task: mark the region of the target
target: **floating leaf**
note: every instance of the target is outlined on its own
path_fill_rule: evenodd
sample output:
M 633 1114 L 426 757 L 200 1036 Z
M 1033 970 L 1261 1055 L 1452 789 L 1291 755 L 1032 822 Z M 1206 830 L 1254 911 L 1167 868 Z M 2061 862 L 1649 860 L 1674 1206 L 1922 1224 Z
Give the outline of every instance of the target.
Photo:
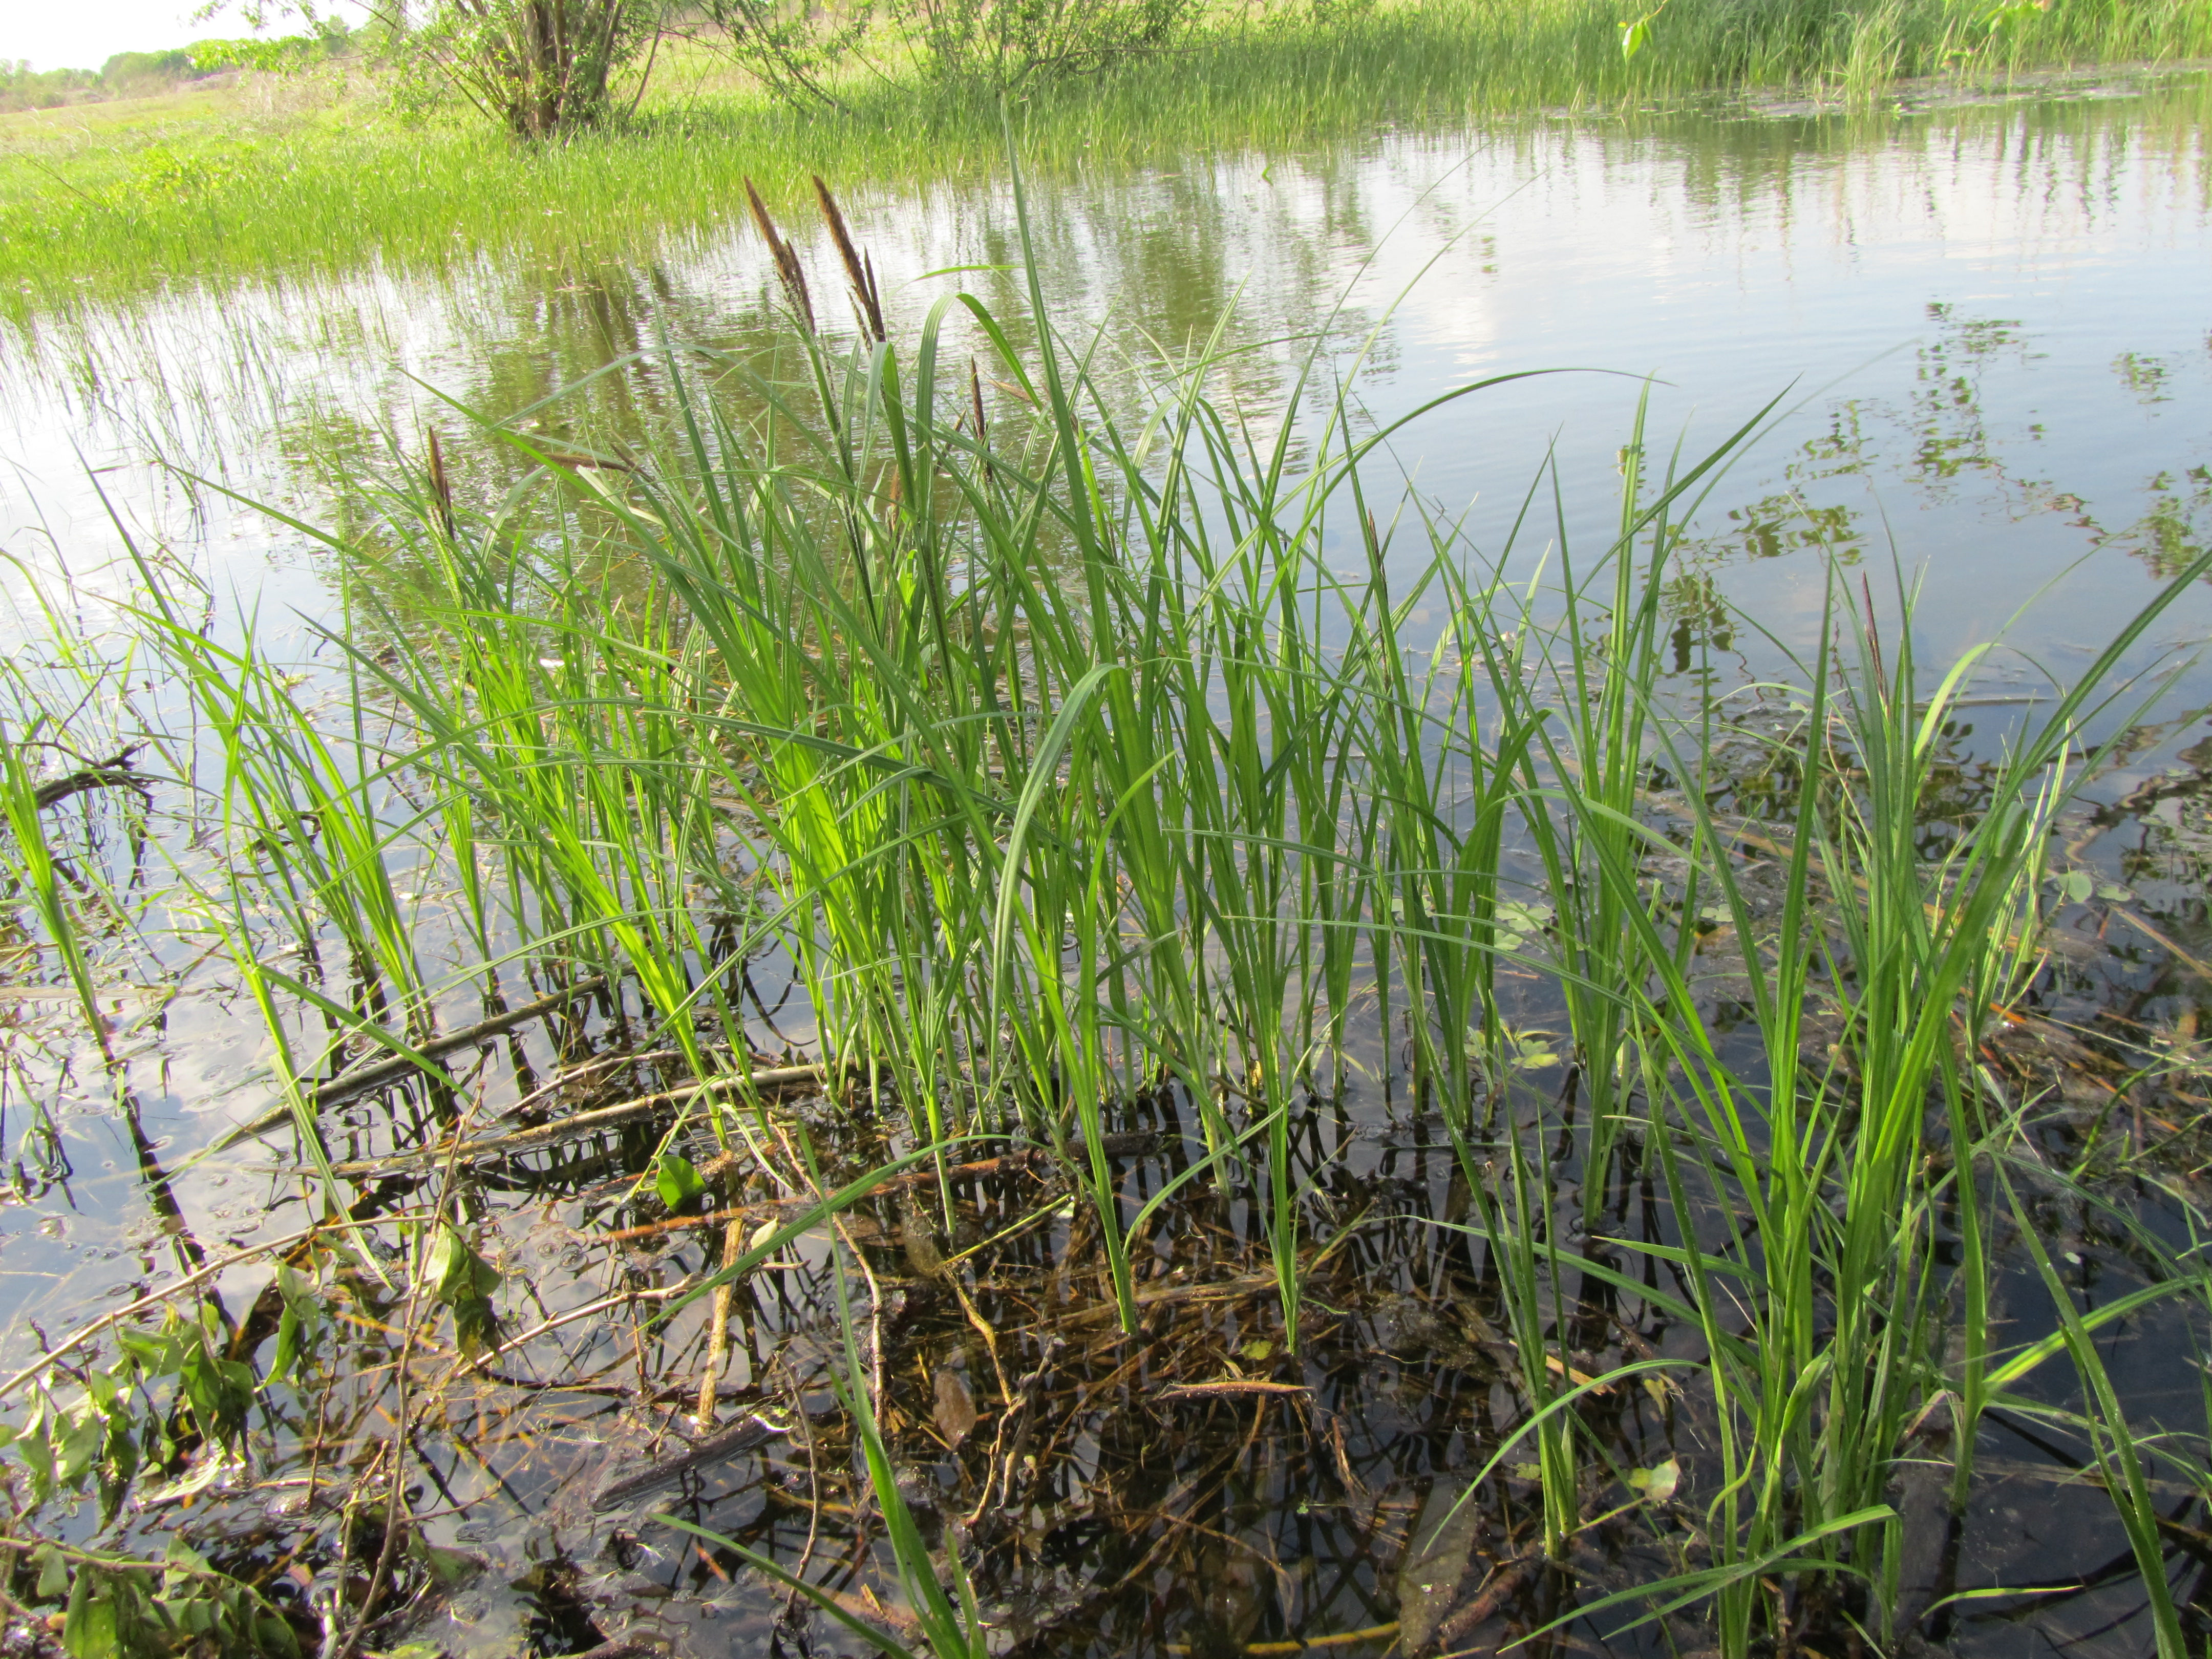
M 106 1423 L 100 1413 L 88 1410 L 82 1419 L 58 1416 L 56 1426 L 60 1431 L 55 1467 L 57 1479 L 63 1485 L 75 1484 L 90 1469 L 106 1441 Z
M 1518 1069 L 1529 1070 L 1545 1069 L 1560 1064 L 1559 1055 L 1539 1034 L 1510 1033 L 1514 1051 L 1510 1063 Z
M 65 1559 L 53 1545 L 40 1545 L 32 1559 L 39 1571 L 34 1592 L 40 1599 L 58 1599 L 68 1592 L 70 1581 Z
M 661 1154 L 656 1164 L 655 1188 L 663 1202 L 672 1211 L 679 1208 L 696 1197 L 704 1190 L 704 1183 L 696 1169 L 688 1159 L 672 1151 Z
M 456 1334 L 462 1352 L 471 1356 L 493 1344 L 496 1337 L 496 1320 L 489 1298 L 501 1280 L 501 1273 L 473 1252 L 457 1231 L 442 1224 L 425 1258 L 425 1276 L 434 1298 L 453 1308 Z
M 195 1419 L 204 1434 L 212 1440 L 229 1441 L 242 1431 L 255 1395 L 256 1378 L 252 1368 L 244 1363 L 223 1358 L 203 1345 L 189 1353 L 180 1371 L 180 1380 Z
M 1678 1461 L 1672 1457 L 1649 1468 L 1630 1469 L 1625 1477 L 1628 1486 L 1646 1501 L 1654 1504 L 1663 1504 L 1671 1500 L 1679 1486 L 1680 1471 Z
M 325 1322 L 313 1280 L 287 1266 L 279 1266 L 276 1282 L 283 1303 L 274 1353 L 268 1374 L 270 1382 L 295 1378 L 300 1364 L 312 1352 Z
M 946 1365 L 937 1370 L 934 1380 L 935 1405 L 933 1415 L 935 1425 L 950 1446 L 957 1449 L 978 1421 L 978 1414 L 965 1379 L 956 1367 Z

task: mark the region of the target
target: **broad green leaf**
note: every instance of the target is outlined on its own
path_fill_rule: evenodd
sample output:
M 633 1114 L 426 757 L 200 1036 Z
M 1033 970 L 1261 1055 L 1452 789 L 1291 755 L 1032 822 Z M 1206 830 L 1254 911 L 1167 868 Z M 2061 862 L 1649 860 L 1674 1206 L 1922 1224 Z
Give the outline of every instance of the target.
M 704 1184 L 695 1166 L 687 1159 L 674 1152 L 665 1152 L 659 1158 L 655 1176 L 655 1188 L 664 1202 L 671 1211 L 678 1209 L 699 1195 L 704 1189 Z

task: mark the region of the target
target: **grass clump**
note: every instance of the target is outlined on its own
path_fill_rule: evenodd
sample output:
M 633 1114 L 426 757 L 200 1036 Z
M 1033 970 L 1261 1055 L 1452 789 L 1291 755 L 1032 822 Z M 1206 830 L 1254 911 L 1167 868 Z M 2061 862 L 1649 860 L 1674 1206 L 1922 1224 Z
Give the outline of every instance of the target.
M 222 804 L 213 858 L 179 868 L 272 1026 L 311 1189 L 331 1203 L 352 1170 L 325 1147 L 318 1075 L 363 1041 L 422 1058 L 438 999 L 458 984 L 500 1008 L 513 970 L 619 983 L 693 1090 L 663 1103 L 706 1124 L 729 1168 L 805 1167 L 810 1224 L 879 1177 L 833 1187 L 756 1086 L 760 980 L 789 980 L 780 1019 L 845 1114 L 888 1115 L 915 1196 L 908 1240 L 953 1208 L 951 1147 L 976 1139 L 1049 1149 L 1100 1259 L 1100 1322 L 1127 1356 L 1158 1340 L 1161 1291 L 1145 1271 L 1201 1202 L 1243 1213 L 1267 1308 L 1249 1374 L 1199 1385 L 1297 1391 L 1364 1218 L 1322 1200 L 1346 1072 L 1402 1051 L 1410 1115 L 1449 1162 L 1449 1196 L 1424 1216 L 1480 1292 L 1504 1408 L 1466 1487 L 1522 1539 L 1511 1572 L 1549 1586 L 1519 1626 L 1665 1623 L 1668 1640 L 1747 1656 L 1780 1641 L 1889 1647 L 1934 1608 L 1899 1607 L 1908 1544 L 1895 1492 L 1909 1466 L 1936 1462 L 1963 1506 L 1990 1413 L 2084 1444 L 2124 1532 L 2161 1659 L 2201 1638 L 2166 1582 L 2158 1491 L 2203 1468 L 2203 1425 L 2147 1424 L 2106 1369 L 2095 1334 L 2161 1297 L 2212 1308 L 2202 1263 L 2149 1241 L 2137 1290 L 2089 1306 L 2037 1255 L 2051 1329 L 2016 1341 L 1994 1326 L 1990 1298 L 2043 1193 L 2119 1210 L 2045 1158 L 1987 1045 L 2037 983 L 2051 824 L 2086 775 L 2145 630 L 2212 565 L 2191 565 L 1988 763 L 1976 811 L 1931 819 L 1951 715 L 1983 653 L 1928 675 L 1912 653 L 1911 600 L 1832 584 L 1809 659 L 1753 723 L 1661 697 L 1669 555 L 1733 450 L 1655 465 L 1634 433 L 1607 544 L 1474 551 L 1448 521 L 1377 509 L 1379 457 L 1408 422 L 1375 432 L 1303 376 L 1264 433 L 1213 394 L 1220 343 L 1157 366 L 1141 416 L 1055 324 L 1031 257 L 1024 318 L 962 295 L 933 312 L 911 351 L 886 337 L 866 261 L 820 190 L 860 327 L 842 343 L 763 202 L 793 325 L 776 364 L 717 363 L 760 413 L 744 420 L 670 353 L 672 423 L 647 461 L 575 453 L 487 421 L 534 473 L 495 506 L 457 495 L 440 459 L 394 489 L 373 531 L 323 540 L 349 576 L 337 715 L 319 714 L 252 643 L 222 647 L 157 601 L 141 632 L 189 693 L 199 732 L 161 735 L 171 767 Z M 833 1380 L 914 1616 L 908 1635 L 940 1654 L 981 1650 L 977 1595 L 957 1536 L 925 1537 L 886 1450 L 884 1295 L 865 1339 L 843 1274 L 867 1257 L 844 1237 L 830 1248 L 843 1358 Z M 1133 1185 L 1115 1128 L 1139 1102 L 1166 1098 L 1185 1115 L 1179 1162 Z M 723 1263 L 684 1281 L 684 1304 L 742 1280 L 800 1231 L 731 1224 Z M 1547 1009 L 1565 1021 L 1563 1085 L 1536 1088 L 1531 1023 Z M 653 1149 L 674 1205 L 699 1194 L 676 1121 Z M 1589 1568 L 1578 1540 L 1623 1527 L 1628 1583 Z M 61 891 L 28 836 L 20 869 L 36 906 Z M 412 1139 L 455 1169 L 461 1137 L 433 1119 Z M 990 365 L 955 353 L 963 318 Z

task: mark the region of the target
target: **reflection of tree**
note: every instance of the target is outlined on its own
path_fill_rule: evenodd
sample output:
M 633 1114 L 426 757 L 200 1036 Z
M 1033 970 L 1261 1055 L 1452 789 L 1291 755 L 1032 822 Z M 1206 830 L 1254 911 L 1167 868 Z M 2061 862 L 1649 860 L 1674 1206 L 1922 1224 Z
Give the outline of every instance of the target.
M 2130 351 L 2120 353 L 2112 364 L 2117 376 L 2138 401 L 2147 405 L 2170 401 L 2170 393 L 2165 389 L 2172 370 L 2161 359 Z
M 2087 834 L 2076 836 L 2071 850 L 2079 856 L 2100 837 L 2110 837 L 2100 855 L 2125 885 L 2101 896 L 2119 900 L 2155 925 L 2162 940 L 2123 928 L 2112 935 L 2112 944 L 2158 965 L 2153 976 L 2137 986 L 2122 1012 L 2140 1017 L 2154 996 L 2179 996 L 2191 1012 L 2203 1005 L 2203 988 L 2175 963 L 2168 940 L 2201 958 L 2212 952 L 2212 915 L 2204 895 L 2212 889 L 2212 737 L 2174 750 L 2170 763 L 2142 777 L 2127 793 L 2095 808 L 2087 817 Z M 2201 709 L 2175 720 L 2138 726 L 2125 735 L 2126 760 L 2154 752 L 2185 732 L 2204 712 Z
M 1918 348 L 1915 391 L 1903 416 L 1914 442 L 1906 477 L 1934 490 L 1971 471 L 1988 475 L 2004 485 L 2010 483 L 1991 435 L 1983 404 L 1982 375 L 2001 355 L 2022 363 L 2040 354 L 2029 354 L 2016 321 L 1960 317 L 1950 304 L 1929 303 L 1926 313 L 1940 331 L 1936 339 Z M 2033 492 L 2044 487 L 2023 481 L 2010 493 Z
M 2115 532 L 2095 529 L 2092 538 L 2097 546 L 2115 548 L 2139 559 L 2160 580 L 2169 580 L 2212 548 L 2212 465 L 2202 465 L 2188 469 L 2183 477 L 2185 490 L 2166 471 L 2157 474 L 2145 485 L 2154 498 L 2148 511 L 2133 524 Z M 2083 523 L 2094 526 L 2085 515 Z
M 1902 404 L 1875 398 L 1844 399 L 1830 410 L 1828 431 L 1804 443 L 1784 468 L 1784 488 L 1726 512 L 1729 530 L 1693 544 L 1707 559 L 1767 559 L 1816 550 L 1856 563 L 1866 541 L 1859 509 L 1821 488 L 1835 480 L 1895 475 L 1933 502 L 1951 500 L 1969 477 L 1994 487 L 2002 516 L 2015 524 L 2049 513 L 2067 513 L 2095 547 L 2117 549 L 2142 561 L 2160 580 L 2169 579 L 2212 544 L 2212 466 L 2193 466 L 2180 477 L 2160 471 L 2144 483 L 2153 501 L 2146 514 L 2123 529 L 2106 530 L 2087 509 L 2081 497 L 2012 470 L 1986 412 L 1984 376 L 1999 361 L 2020 366 L 2040 358 L 2014 321 L 1962 316 L 1950 305 L 1927 307 L 1938 335 L 1917 352 L 1914 389 Z M 2157 358 L 2123 352 L 2113 369 L 2129 392 L 2147 404 L 2166 401 L 2169 367 Z
M 1686 571 L 1667 581 L 1663 599 L 1671 625 L 1669 638 L 1674 674 L 1687 674 L 1710 653 L 1733 652 L 1735 612 L 1722 596 L 1714 578 L 1709 574 Z
M 1774 494 L 1747 507 L 1729 510 L 1727 517 L 1742 526 L 1735 535 L 1744 553 L 1753 558 L 1773 558 L 1813 548 L 1832 551 L 1842 563 L 1856 564 L 1863 539 L 1856 510 L 1841 505 L 1815 507 L 1792 493 Z
M 1130 388 L 1207 340 L 1224 313 L 1234 313 L 1209 389 L 1266 432 L 1316 330 L 1328 328 L 1322 378 L 1364 346 L 1364 393 L 1387 418 L 1441 369 L 1382 313 L 1392 295 L 1379 279 L 1336 308 L 1367 252 L 1397 238 L 1462 239 L 1425 282 L 1480 290 L 1498 251 L 1480 234 L 1488 191 L 1462 191 L 1451 176 L 1471 143 L 1504 150 L 1528 173 L 1588 165 L 1678 198 L 1692 224 L 1778 223 L 1786 237 L 1816 218 L 1856 212 L 1870 133 L 1846 120 L 1741 120 L 1638 114 L 1615 126 L 1451 132 L 1234 154 L 1182 153 L 1134 168 L 1037 161 L 1028 179 L 1029 240 L 1067 337 L 1092 357 L 1108 383 Z M 710 226 L 638 259 L 536 240 L 441 286 L 410 283 L 393 312 L 420 311 L 422 321 L 350 342 L 337 336 L 390 301 L 356 306 L 354 289 L 317 297 L 290 363 L 321 351 L 337 379 L 349 363 L 387 362 L 416 338 L 434 343 L 407 366 L 424 382 L 490 416 L 507 416 L 588 376 L 589 384 L 538 415 L 540 435 L 577 448 L 635 453 L 678 429 L 678 404 L 659 347 L 702 345 L 770 373 L 782 335 L 781 305 L 750 228 L 713 215 Z M 1990 404 L 1990 371 L 2024 365 L 2035 355 L 2016 322 L 1929 306 L 1930 336 L 1897 397 L 1839 401 L 1771 491 L 1735 507 L 1698 550 L 1723 561 L 1812 552 L 1855 561 L 1872 538 L 1863 489 L 1842 483 L 1899 477 L 1935 499 L 1991 491 L 1997 523 L 2081 505 L 2047 483 L 2009 471 L 2030 443 L 2003 424 L 2009 385 Z M 1023 349 L 1030 343 L 1024 241 L 1003 186 L 969 174 L 861 195 L 848 207 L 886 271 L 896 336 L 910 346 L 928 303 L 957 286 L 978 295 Z M 1881 131 L 1879 176 L 1905 179 L 1948 165 L 1960 146 L 2019 145 L 2024 160 L 2007 188 L 2051 201 L 2069 223 L 2096 223 L 2117 204 L 2116 185 L 2090 179 L 2097 157 L 2179 145 L 2203 106 L 2200 99 L 2122 106 L 2037 105 L 1946 112 L 1910 133 Z M 343 397 L 351 447 L 325 446 L 342 422 L 323 411 L 292 415 L 287 445 L 325 501 L 364 456 L 419 458 L 425 422 L 437 422 L 458 477 L 479 503 L 498 500 L 527 464 L 483 441 L 405 376 L 392 374 Z M 2161 571 L 2203 543 L 2202 504 L 2177 493 L 2109 539 Z M 783 179 L 763 181 L 818 282 L 825 318 L 843 321 L 830 265 Z M 2159 358 L 2123 353 L 2112 371 L 2139 398 L 2166 397 L 2172 368 Z M 946 356 L 959 380 L 968 352 L 989 356 L 957 312 L 946 321 Z M 724 376 L 714 396 L 740 424 L 761 410 L 741 377 Z M 960 275 L 907 284 L 896 274 L 927 270 Z M 702 385 L 717 372 L 690 358 Z

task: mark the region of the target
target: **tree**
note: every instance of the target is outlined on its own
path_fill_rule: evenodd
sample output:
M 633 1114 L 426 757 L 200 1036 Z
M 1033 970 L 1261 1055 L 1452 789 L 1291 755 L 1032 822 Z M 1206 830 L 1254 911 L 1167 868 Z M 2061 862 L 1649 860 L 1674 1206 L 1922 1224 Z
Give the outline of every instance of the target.
M 546 139 L 598 125 L 614 112 L 621 76 L 644 57 L 646 74 L 672 0 L 364 0 L 373 31 L 385 40 L 386 53 L 409 79 L 457 92 L 521 139 Z M 275 15 L 298 15 L 315 23 L 314 0 L 244 0 L 239 12 L 258 31 Z M 194 16 L 203 21 L 228 8 L 233 0 L 210 0 Z
M 614 107 L 617 77 L 657 41 L 663 15 L 662 0 L 441 0 L 430 15 L 407 34 L 410 56 L 430 67 L 485 113 L 502 122 L 518 138 L 541 139 L 595 125 L 605 118 Z
M 831 88 L 838 69 L 858 59 L 878 76 L 895 75 L 903 66 L 923 78 L 994 91 L 1011 90 L 1036 78 L 1091 73 L 1125 59 L 1170 48 L 1202 17 L 1205 0 L 848 0 L 831 8 L 808 0 L 692 0 L 693 11 L 718 32 L 720 47 L 775 94 L 794 103 L 839 103 Z M 864 40 L 873 49 L 863 58 Z

